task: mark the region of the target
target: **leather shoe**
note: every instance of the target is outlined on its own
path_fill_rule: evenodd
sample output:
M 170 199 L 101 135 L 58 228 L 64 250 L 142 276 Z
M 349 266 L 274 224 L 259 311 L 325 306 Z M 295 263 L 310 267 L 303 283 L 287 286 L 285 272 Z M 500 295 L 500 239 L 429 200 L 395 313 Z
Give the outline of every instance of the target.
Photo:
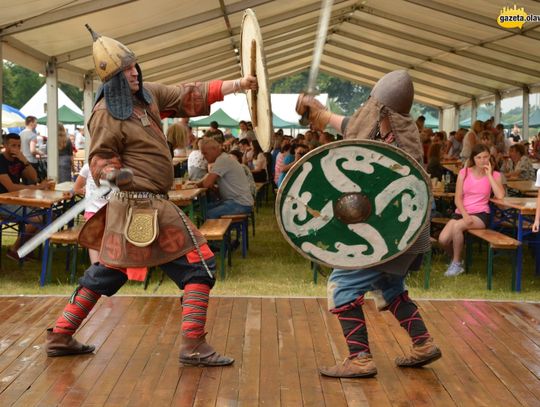
M 182 337 L 182 345 L 180 351 L 179 361 L 184 364 L 190 365 L 211 367 L 214 366 L 224 366 L 234 363 L 234 359 L 221 355 L 210 345 L 206 342 L 205 338 L 206 334 L 199 338 L 192 338 Z
M 438 359 L 442 356 L 442 353 L 438 347 L 434 343 L 433 338 L 428 338 L 424 343 L 417 345 L 413 345 L 411 349 L 411 353 L 407 356 L 395 358 L 396 365 L 400 367 L 421 367 L 430 363 Z
M 75 340 L 72 335 L 57 333 L 53 332 L 52 328 L 48 328 L 47 331 L 46 350 L 47 356 L 52 357 L 91 353 L 95 350 L 95 346 L 82 344 Z
M 325 376 L 339 378 L 362 378 L 373 377 L 378 373 L 371 354 L 366 353 L 362 353 L 355 357 L 348 357 L 340 364 L 330 367 L 326 367 L 320 368 L 320 373 Z

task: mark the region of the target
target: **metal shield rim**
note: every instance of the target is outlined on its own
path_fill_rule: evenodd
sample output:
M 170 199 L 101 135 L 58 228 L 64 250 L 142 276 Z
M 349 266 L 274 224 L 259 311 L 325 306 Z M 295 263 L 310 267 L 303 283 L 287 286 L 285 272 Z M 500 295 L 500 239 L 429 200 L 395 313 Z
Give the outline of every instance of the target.
M 431 190 L 431 181 L 425 169 L 409 154 L 403 150 L 395 146 L 383 142 L 367 139 L 348 139 L 335 141 L 318 147 L 310 151 L 291 167 L 284 178 L 277 192 L 275 204 L 275 210 L 278 226 L 287 243 L 306 259 L 321 265 L 331 268 L 337 268 L 347 270 L 355 270 L 365 268 L 371 268 L 388 262 L 398 257 L 407 251 L 416 241 L 425 227 L 429 224 L 430 220 L 429 216 L 426 216 L 424 221 L 415 234 L 414 238 L 402 251 L 391 256 L 381 261 L 373 263 L 368 266 L 339 266 L 333 265 L 311 256 L 300 249 L 289 237 L 283 226 L 280 203 L 283 194 L 284 188 L 290 180 L 297 169 L 312 157 L 327 150 L 344 145 L 374 145 L 383 146 L 400 154 L 406 157 L 419 172 L 422 176 L 427 186 L 429 191 Z M 431 191 L 429 197 L 428 211 L 431 206 L 433 197 Z
M 254 11 L 248 8 L 244 12 L 241 23 L 240 44 L 239 52 L 241 72 L 242 76 L 248 75 L 250 61 L 245 61 L 243 57 L 243 50 L 244 44 L 250 43 L 253 38 L 256 42 L 263 68 L 262 72 L 257 76 L 257 80 L 259 88 L 258 98 L 260 98 L 262 93 L 265 95 L 264 100 L 265 98 L 269 112 L 268 128 L 260 128 L 268 133 L 268 138 L 263 138 L 264 132 L 258 132 L 255 130 L 256 137 L 260 144 L 263 151 L 270 151 L 272 146 L 271 141 L 273 133 L 272 115 L 271 100 L 269 90 L 268 74 L 265 54 L 264 53 L 263 41 L 259 24 Z M 253 37 L 246 38 L 245 24 L 251 24 L 257 28 Z M 251 91 L 246 91 L 246 97 L 248 106 L 251 117 Z M 257 112 L 258 116 L 262 113 L 262 109 L 257 108 Z M 263 77 L 261 78 L 261 73 Z

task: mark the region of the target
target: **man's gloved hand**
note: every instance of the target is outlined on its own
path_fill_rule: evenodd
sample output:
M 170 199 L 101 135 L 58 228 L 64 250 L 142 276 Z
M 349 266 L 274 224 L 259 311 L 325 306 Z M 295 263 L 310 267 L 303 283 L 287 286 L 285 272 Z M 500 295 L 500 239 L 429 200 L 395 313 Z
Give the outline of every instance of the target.
M 301 124 L 306 125 L 309 123 L 302 122 L 305 119 L 312 124 L 315 130 L 324 131 L 330 120 L 332 113 L 327 110 L 315 97 L 301 93 L 298 98 L 296 106 L 296 112 L 303 117 L 301 118 Z
M 128 168 L 121 168 L 119 169 L 113 168 L 110 170 L 102 172 L 102 179 L 106 180 L 112 184 L 116 185 L 120 190 L 128 188 L 133 182 L 133 171 Z

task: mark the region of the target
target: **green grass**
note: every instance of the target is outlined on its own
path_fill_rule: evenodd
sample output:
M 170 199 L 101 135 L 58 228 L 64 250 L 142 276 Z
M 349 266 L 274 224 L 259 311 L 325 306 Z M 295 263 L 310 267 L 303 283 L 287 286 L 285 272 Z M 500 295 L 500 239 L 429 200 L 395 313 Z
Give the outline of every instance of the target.
M 256 236 L 250 235 L 250 249 L 246 259 L 242 259 L 239 250 L 234 253 L 232 269 L 227 268 L 227 274 L 225 280 L 218 280 L 213 291 L 214 295 L 241 296 L 315 296 L 322 297 L 326 296 L 326 278 L 319 275 L 319 284 L 314 284 L 309 262 L 286 243 L 277 226 L 273 210 L 269 203 L 262 207 L 257 215 Z M 498 299 L 496 300 L 540 301 L 540 277 L 534 276 L 534 260 L 529 250 L 525 250 L 524 272 L 521 293 L 515 293 L 510 290 L 511 274 L 510 257 L 503 253 L 495 258 L 495 266 L 493 290 L 486 290 L 486 247 L 480 248 L 475 244 L 474 249 L 475 257 L 472 271 L 454 278 L 443 277 L 447 262 L 444 255 L 434 252 L 430 290 L 423 290 L 423 271 L 411 274 L 407 282 L 412 298 L 423 298 Z M 40 262 L 26 262 L 21 270 L 15 262 L 6 258 L 4 245 L 2 263 L 3 269 L 0 275 L 0 294 L 41 295 L 56 294 L 69 295 L 75 286 L 69 283 L 69 276 L 65 269 L 65 252 L 56 250 L 53 269 L 52 282 L 44 287 L 39 287 Z M 162 272 L 158 271 L 153 274 L 148 291 L 144 291 L 141 283 L 131 281 L 121 289 L 119 294 L 130 295 L 152 295 Z M 156 295 L 169 295 L 178 293 L 176 286 L 166 276 Z M 78 275 L 82 274 L 85 266 L 81 264 L 78 271 Z M 5 237 L 4 244 L 8 244 L 11 238 Z M 323 268 L 323 273 L 328 274 L 329 270 Z

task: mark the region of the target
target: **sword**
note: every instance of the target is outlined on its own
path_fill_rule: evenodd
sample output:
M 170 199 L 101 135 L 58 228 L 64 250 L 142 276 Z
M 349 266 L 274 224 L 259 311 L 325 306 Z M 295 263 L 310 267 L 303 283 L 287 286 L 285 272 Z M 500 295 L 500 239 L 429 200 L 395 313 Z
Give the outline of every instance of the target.
M 112 190 L 117 188 L 115 185 L 105 180 L 100 181 L 101 186 L 91 194 L 73 206 L 54 221 L 43 229 L 18 249 L 17 252 L 20 258 L 23 258 L 48 239 L 56 232 L 73 219 L 86 208 L 89 203 L 108 194 Z
M 334 0 L 322 0 L 322 12 L 318 24 L 317 37 L 313 52 L 312 62 L 308 79 L 307 94 L 312 95 L 316 94 L 316 84 L 323 50 L 326 39 L 333 1 Z M 300 125 L 307 126 L 309 123 L 309 108 L 307 108 L 299 121 Z

